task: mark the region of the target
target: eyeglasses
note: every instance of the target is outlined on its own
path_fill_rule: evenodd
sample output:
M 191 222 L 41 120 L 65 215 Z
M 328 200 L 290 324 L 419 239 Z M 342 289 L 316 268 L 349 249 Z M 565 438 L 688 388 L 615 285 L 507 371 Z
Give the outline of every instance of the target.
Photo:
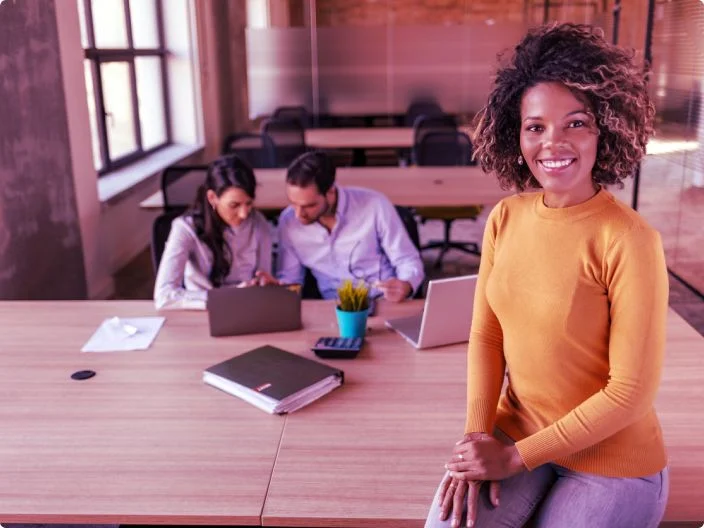
M 355 252 L 360 245 L 362 241 L 358 240 L 353 247 L 350 253 L 348 264 L 348 272 L 356 279 L 365 282 L 371 290 L 371 288 L 381 281 L 381 276 L 383 260 L 383 254 L 379 253 L 378 258 L 379 256 L 378 262 L 377 271 L 370 274 L 365 274 L 365 269 L 361 267 L 353 267 L 353 259 Z M 379 296 L 375 294 L 374 297 Z

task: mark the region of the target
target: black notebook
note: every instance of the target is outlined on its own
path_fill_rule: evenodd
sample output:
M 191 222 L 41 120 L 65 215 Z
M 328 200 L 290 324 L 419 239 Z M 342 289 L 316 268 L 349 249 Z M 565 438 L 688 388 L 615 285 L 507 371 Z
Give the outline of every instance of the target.
M 215 365 L 205 370 L 203 376 L 204 382 L 246 401 L 272 414 L 279 414 L 292 412 L 308 404 L 341 385 L 344 378 L 343 371 L 280 349 L 272 346 L 263 346 Z

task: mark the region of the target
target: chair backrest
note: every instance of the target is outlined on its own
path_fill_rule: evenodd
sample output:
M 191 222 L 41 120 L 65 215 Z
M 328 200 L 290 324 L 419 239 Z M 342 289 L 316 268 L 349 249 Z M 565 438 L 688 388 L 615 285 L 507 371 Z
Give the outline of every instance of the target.
M 413 127 L 416 120 L 420 115 L 431 116 L 443 115 L 444 113 L 442 109 L 437 102 L 430 100 L 419 100 L 411 103 L 408 107 L 404 121 L 406 127 Z
M 457 124 L 455 119 L 452 115 L 445 114 L 431 116 L 425 115 L 419 115 L 413 125 L 414 131 L 414 145 L 418 144 L 424 135 L 430 132 L 439 131 L 457 131 Z
M 311 127 L 311 117 L 306 108 L 302 106 L 285 106 L 276 108 L 272 116 L 277 119 L 290 120 L 298 120 L 302 127 L 307 128 Z
M 404 226 L 411 240 L 414 244 L 420 251 L 420 239 L 418 225 L 413 211 L 411 208 L 397 205 L 395 207 Z
M 303 299 L 322 299 L 322 295 L 317 285 L 317 281 L 312 273 L 309 268 L 305 268 L 304 281 L 301 294 Z
M 472 146 L 470 138 L 465 133 L 457 131 L 434 131 L 424 135 L 418 144 L 414 146 L 414 158 L 419 166 L 461 166 L 475 164 L 472 160 Z
M 182 211 L 193 203 L 198 189 L 205 181 L 208 169 L 208 165 L 188 165 L 180 166 L 177 165 L 168 167 L 162 172 L 161 185 L 165 211 Z
M 305 140 L 305 132 L 303 127 L 298 120 L 282 119 L 273 118 L 265 121 L 262 126 L 263 135 L 269 137 L 275 146 L 276 154 L 276 165 L 279 167 L 286 167 L 297 157 L 301 154 L 307 151 Z
M 399 206 L 397 204 L 396 209 L 408 233 L 411 240 L 419 251 L 421 248 L 419 230 L 414 211 L 411 207 Z M 424 298 L 425 292 L 425 280 L 412 297 L 418 299 Z
M 242 159 L 253 168 L 272 168 L 276 166 L 276 151 L 275 146 L 271 138 L 265 135 L 246 133 L 237 133 L 227 136 L 223 143 L 222 154 L 235 154 Z
M 156 274 L 163 254 L 166 242 L 168 238 L 173 220 L 182 214 L 180 211 L 170 211 L 162 214 L 155 219 L 152 226 L 151 247 L 151 254 L 154 273 Z

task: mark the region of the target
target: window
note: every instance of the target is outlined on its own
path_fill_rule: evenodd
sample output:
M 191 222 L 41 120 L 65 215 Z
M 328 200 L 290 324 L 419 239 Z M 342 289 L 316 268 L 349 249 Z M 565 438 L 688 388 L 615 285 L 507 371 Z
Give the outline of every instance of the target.
M 84 67 L 91 124 L 93 153 L 96 169 L 101 175 L 144 157 L 154 151 L 171 143 L 168 109 L 168 100 L 162 5 L 162 0 L 77 0 L 81 24 L 82 43 L 85 51 Z

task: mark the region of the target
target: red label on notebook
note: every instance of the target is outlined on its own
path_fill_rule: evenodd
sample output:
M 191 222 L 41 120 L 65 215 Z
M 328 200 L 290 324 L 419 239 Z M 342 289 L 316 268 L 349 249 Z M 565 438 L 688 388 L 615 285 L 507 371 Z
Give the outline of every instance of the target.
M 271 387 L 272 384 L 270 383 L 265 383 L 255 388 L 256 392 L 260 392 L 270 387 Z

